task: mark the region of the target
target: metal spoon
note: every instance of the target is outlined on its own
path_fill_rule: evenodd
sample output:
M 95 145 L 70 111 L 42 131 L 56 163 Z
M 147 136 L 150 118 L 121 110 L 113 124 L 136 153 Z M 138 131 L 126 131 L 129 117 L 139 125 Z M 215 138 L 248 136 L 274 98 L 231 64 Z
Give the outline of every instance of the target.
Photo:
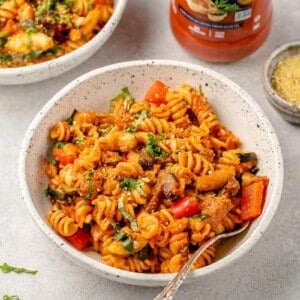
M 234 231 L 217 235 L 206 242 L 199 248 L 197 250 L 190 258 L 177 274 L 166 286 L 154 299 L 155 300 L 172 300 L 179 287 L 180 287 L 187 275 L 191 267 L 197 259 L 206 249 L 217 241 L 221 239 L 233 236 L 238 234 L 242 232 L 248 227 L 249 223 L 250 222 L 246 222 L 241 228 Z

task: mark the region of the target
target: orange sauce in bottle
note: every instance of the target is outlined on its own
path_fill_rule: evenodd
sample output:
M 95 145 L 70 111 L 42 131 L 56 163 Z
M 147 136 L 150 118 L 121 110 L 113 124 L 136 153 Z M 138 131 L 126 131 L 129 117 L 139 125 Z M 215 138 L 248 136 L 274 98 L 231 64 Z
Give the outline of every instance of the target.
M 249 55 L 258 49 L 264 42 L 268 36 L 270 31 L 272 16 L 272 7 L 271 0 L 171 0 L 170 7 L 170 21 L 173 34 L 181 45 L 192 54 L 204 60 L 214 62 L 232 62 L 243 58 Z

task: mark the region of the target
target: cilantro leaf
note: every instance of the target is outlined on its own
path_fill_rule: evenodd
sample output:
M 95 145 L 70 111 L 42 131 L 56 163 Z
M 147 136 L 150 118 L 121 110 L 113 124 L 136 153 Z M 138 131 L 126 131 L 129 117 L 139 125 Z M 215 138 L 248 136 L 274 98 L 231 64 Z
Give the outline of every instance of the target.
M 163 149 L 159 147 L 158 143 L 165 138 L 164 135 L 161 135 L 157 137 L 151 134 L 148 134 L 148 139 L 145 150 L 150 155 L 155 158 L 160 158 L 164 159 L 166 154 L 164 150 Z
M 124 101 L 124 106 L 126 110 L 128 110 L 130 109 L 130 105 L 135 101 L 133 97 L 131 95 L 127 87 L 123 88 L 120 94 L 119 94 L 114 98 L 110 100 L 110 112 L 112 108 L 114 102 L 120 99 L 123 99 Z
M 189 218 L 194 219 L 200 221 L 202 221 L 206 219 L 211 217 L 210 215 L 206 214 L 205 214 L 199 213 L 201 214 L 196 214 Z
M 145 194 L 142 188 L 142 186 L 144 182 L 142 179 L 134 179 L 127 177 L 125 177 L 120 183 L 120 187 L 125 190 L 127 191 L 136 190 L 142 195 L 144 195 Z
M 20 268 L 11 266 L 6 263 L 2 264 L 4 265 L 0 265 L 0 270 L 4 273 L 14 272 L 17 273 L 25 273 L 34 275 L 39 271 L 35 270 L 29 270 L 24 268 Z
M 126 131 L 130 133 L 134 133 L 135 132 L 137 128 L 141 123 L 144 119 L 149 118 L 149 113 L 148 115 L 147 111 L 143 110 L 142 112 L 141 110 L 141 113 L 137 115 L 137 119 L 134 122 L 130 127 L 128 127 Z
M 137 226 L 137 221 L 126 211 L 124 203 L 124 200 L 121 196 L 118 200 L 118 208 L 124 218 L 128 220 L 130 223 L 131 229 L 135 231 L 137 231 L 138 227 Z
M 113 239 L 121 242 L 122 246 L 125 248 L 128 253 L 133 254 L 134 254 L 134 240 L 130 237 L 124 232 L 120 231 L 118 231 L 118 232 L 114 234 Z

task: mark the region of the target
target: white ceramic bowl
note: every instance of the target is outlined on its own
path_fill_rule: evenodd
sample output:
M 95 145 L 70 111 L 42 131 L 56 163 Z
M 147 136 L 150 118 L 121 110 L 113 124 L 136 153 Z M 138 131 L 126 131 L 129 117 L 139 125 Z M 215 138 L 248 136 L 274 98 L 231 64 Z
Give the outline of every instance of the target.
M 295 104 L 288 101 L 282 98 L 274 89 L 272 85 L 272 75 L 279 61 L 280 61 L 290 56 L 300 55 L 300 40 L 286 43 L 273 50 L 269 56 L 264 64 L 262 72 L 262 81 L 264 90 L 267 98 L 269 102 L 279 114 L 282 118 L 291 123 L 300 125 L 300 105 Z
M 14 68 L 0 68 L 0 85 L 14 85 L 31 83 L 44 80 L 61 74 L 75 67 L 89 58 L 100 49 L 115 30 L 122 16 L 128 0 L 114 0 L 114 11 L 110 19 L 96 36 L 87 43 L 75 50 L 67 54 L 52 60 L 29 66 Z
M 59 120 L 66 119 L 75 108 L 79 110 L 88 110 L 107 111 L 109 104 L 109 99 L 113 98 L 123 87 L 128 87 L 132 95 L 137 99 L 141 99 L 146 90 L 155 79 L 159 79 L 173 87 L 181 83 L 186 82 L 196 87 L 201 84 L 206 96 L 224 124 L 240 137 L 245 149 L 256 152 L 259 158 L 259 165 L 260 173 L 268 176 L 270 180 L 262 215 L 252 223 L 248 231 L 244 234 L 224 243 L 215 262 L 210 265 L 190 273 L 186 282 L 197 280 L 201 277 L 228 265 L 251 249 L 262 236 L 274 215 L 280 199 L 283 182 L 283 164 L 280 146 L 273 128 L 268 119 L 255 101 L 243 90 L 230 80 L 215 72 L 200 66 L 177 61 L 159 60 L 146 60 L 120 63 L 97 69 L 84 75 L 73 81 L 55 95 L 41 110 L 33 120 L 25 136 L 20 152 L 19 173 L 22 195 L 32 216 L 40 228 L 58 247 L 66 256 L 87 269 L 106 278 L 125 283 L 146 286 L 152 286 L 165 285 L 167 281 L 173 278 L 175 274 L 140 274 L 116 269 L 101 263 L 98 254 L 92 252 L 88 253 L 78 251 L 51 229 L 45 216 L 50 207 L 49 201 L 43 194 L 43 190 L 47 183 L 47 178 L 44 173 L 43 162 L 48 146 L 48 131 Z

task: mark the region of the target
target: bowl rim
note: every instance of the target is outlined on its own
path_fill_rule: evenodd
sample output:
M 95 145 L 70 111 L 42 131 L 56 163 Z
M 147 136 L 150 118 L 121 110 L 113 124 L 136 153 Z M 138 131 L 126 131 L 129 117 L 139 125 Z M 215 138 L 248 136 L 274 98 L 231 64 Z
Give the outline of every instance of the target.
M 113 13 L 110 18 L 100 31 L 90 40 L 86 43 L 78 48 L 70 52 L 58 57 L 54 59 L 31 65 L 27 66 L 18 67 L 10 68 L 0 68 L 0 85 L 2 79 L 5 84 L 11 84 L 4 81 L 13 78 L 16 80 L 14 84 L 23 84 L 22 76 L 26 76 L 30 75 L 34 73 L 40 73 L 55 69 L 59 66 L 67 66 L 66 68 L 62 68 L 55 73 L 57 74 L 52 74 L 51 76 L 40 79 L 34 80 L 28 80 L 24 83 L 30 83 L 54 77 L 59 75 L 75 67 L 80 64 L 86 59 L 92 56 L 108 39 L 119 22 L 125 9 L 128 0 L 118 0 L 117 4 Z M 90 54 L 85 57 L 82 54 L 88 50 L 90 50 Z
M 273 50 L 267 58 L 263 65 L 262 72 L 262 81 L 264 89 L 266 90 L 269 96 L 268 99 L 275 107 L 289 115 L 294 116 L 298 114 L 300 118 L 300 104 L 296 104 L 284 99 L 276 92 L 272 86 L 271 81 L 271 77 L 268 75 L 272 75 L 275 65 L 272 68 L 271 64 L 282 54 L 296 48 L 299 49 L 299 55 L 300 53 L 300 40 L 294 40 L 296 41 L 291 41 L 283 44 Z
M 42 108 L 35 116 L 28 128 L 26 132 L 20 148 L 18 166 L 18 174 L 22 197 L 34 220 L 42 231 L 72 260 L 77 264 L 101 276 L 112 280 L 134 285 L 147 286 L 158 286 L 163 285 L 174 277 L 177 274 L 152 274 L 131 272 L 119 269 L 103 264 L 99 258 L 99 263 L 95 265 L 95 260 L 83 254 L 79 251 L 75 249 L 48 227 L 35 208 L 32 201 L 26 179 L 26 163 L 30 142 L 35 133 L 37 127 L 42 120 L 54 104 L 77 85 L 96 75 L 122 68 L 135 67 L 141 67 L 149 65 L 182 67 L 190 69 L 197 72 L 203 72 L 215 78 L 225 84 L 239 94 L 256 113 L 265 127 L 273 148 L 277 167 L 277 174 L 274 186 L 273 193 L 269 196 L 272 200 L 272 204 L 265 213 L 257 221 L 257 226 L 252 232 L 251 236 L 238 247 L 221 259 L 205 267 L 190 272 L 185 282 L 191 282 L 198 278 L 216 271 L 228 266 L 235 261 L 236 261 L 252 248 L 258 241 L 266 230 L 274 216 L 279 204 L 283 187 L 283 177 L 284 173 L 281 147 L 275 132 L 269 120 L 260 107 L 248 93 L 235 83 L 223 75 L 217 72 L 203 66 L 176 60 L 158 59 L 148 60 L 150 59 L 142 60 L 127 61 L 101 67 L 88 72 L 80 76 L 72 81 L 56 93 Z

